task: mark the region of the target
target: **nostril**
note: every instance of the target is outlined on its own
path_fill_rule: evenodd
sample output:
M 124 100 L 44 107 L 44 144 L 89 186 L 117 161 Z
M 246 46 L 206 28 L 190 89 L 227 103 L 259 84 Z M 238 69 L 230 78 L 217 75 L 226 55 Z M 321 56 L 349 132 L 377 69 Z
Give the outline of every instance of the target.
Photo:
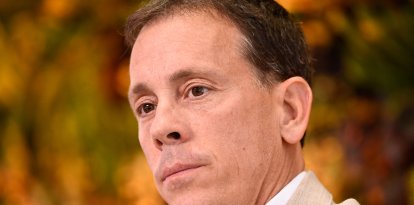
M 157 138 L 155 141 L 156 146 L 160 148 L 162 148 L 163 143 L 159 140 Z
M 180 139 L 181 136 L 180 135 L 178 132 L 170 132 L 172 133 L 168 134 L 168 138 L 171 138 L 176 140 Z

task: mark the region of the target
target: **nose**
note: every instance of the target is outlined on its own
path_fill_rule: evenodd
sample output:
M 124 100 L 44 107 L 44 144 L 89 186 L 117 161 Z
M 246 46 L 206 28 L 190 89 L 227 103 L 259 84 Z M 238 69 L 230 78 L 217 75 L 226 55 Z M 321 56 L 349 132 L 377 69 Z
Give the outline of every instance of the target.
M 158 104 L 154 118 L 151 124 L 150 131 L 151 136 L 153 141 L 156 148 L 162 151 L 163 147 L 167 145 L 176 145 L 184 142 L 189 139 L 185 130 L 185 123 L 183 122 L 182 115 L 180 119 L 178 112 L 178 109 L 172 106 L 169 106 Z

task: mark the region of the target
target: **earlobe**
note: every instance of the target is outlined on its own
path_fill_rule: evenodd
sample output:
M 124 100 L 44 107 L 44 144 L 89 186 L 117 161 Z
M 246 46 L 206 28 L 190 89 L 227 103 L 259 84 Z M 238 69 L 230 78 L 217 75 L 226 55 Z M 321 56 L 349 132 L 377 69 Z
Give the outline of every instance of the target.
M 312 93 L 311 89 L 309 85 L 303 78 L 299 77 L 293 77 L 286 80 L 280 84 L 281 97 L 282 103 L 280 126 L 281 135 L 284 141 L 290 144 L 294 144 L 299 143 L 303 136 L 306 130 L 308 124 L 310 113 L 312 101 Z

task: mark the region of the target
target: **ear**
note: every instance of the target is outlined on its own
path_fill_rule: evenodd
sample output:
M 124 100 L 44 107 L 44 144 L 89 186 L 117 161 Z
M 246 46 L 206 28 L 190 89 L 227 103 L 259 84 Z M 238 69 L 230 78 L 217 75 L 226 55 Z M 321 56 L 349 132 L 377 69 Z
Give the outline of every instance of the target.
M 303 137 L 307 127 L 309 119 L 312 101 L 312 91 L 309 85 L 303 78 L 299 77 L 292 77 L 279 84 L 279 91 L 281 95 L 281 101 L 282 107 L 280 115 L 280 127 L 281 135 L 285 142 L 291 144 L 295 144 L 300 142 Z

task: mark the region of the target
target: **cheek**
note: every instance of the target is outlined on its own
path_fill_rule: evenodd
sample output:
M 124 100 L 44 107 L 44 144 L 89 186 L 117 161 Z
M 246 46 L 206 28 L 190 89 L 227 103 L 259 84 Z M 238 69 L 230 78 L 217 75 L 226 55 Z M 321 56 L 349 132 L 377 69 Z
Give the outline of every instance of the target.
M 267 140 L 266 136 L 274 134 L 275 126 L 276 125 L 271 118 L 271 112 L 273 112 L 269 103 L 262 102 L 258 99 L 245 97 L 244 99 L 242 96 L 239 100 L 235 99 L 227 103 L 218 106 L 216 111 L 212 112 L 212 116 L 209 116 L 211 123 L 215 125 L 212 129 L 216 128 L 216 132 L 221 133 L 221 141 L 229 145 L 236 145 L 236 147 L 244 147 L 240 145 L 248 146 L 256 144 Z
M 208 146 L 212 151 L 222 168 L 228 170 L 245 169 L 252 166 L 259 162 L 258 158 L 268 158 L 269 153 L 275 143 L 276 123 L 273 122 L 269 113 L 271 111 L 269 103 L 260 103 L 257 99 L 240 96 L 239 98 L 235 97 L 220 103 L 212 109 L 197 115 L 202 117 L 192 119 L 193 122 L 199 122 L 195 125 L 199 131 L 203 146 Z

